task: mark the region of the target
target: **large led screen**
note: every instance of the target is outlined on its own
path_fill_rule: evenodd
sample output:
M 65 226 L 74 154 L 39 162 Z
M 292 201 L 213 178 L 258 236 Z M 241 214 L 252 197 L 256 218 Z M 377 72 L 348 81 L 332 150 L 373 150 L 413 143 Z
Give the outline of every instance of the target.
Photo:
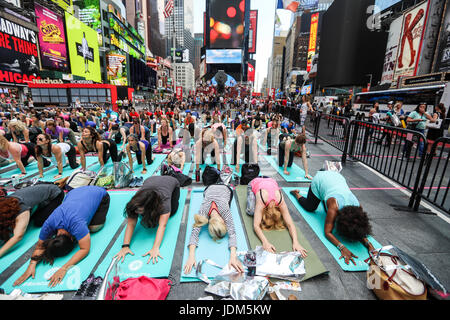
M 209 64 L 240 64 L 242 61 L 242 50 L 238 49 L 225 49 L 221 50 L 206 50 L 206 63 Z
M 217 49 L 230 49 L 243 48 L 244 29 L 245 0 L 210 0 L 209 6 L 210 28 L 210 48 Z

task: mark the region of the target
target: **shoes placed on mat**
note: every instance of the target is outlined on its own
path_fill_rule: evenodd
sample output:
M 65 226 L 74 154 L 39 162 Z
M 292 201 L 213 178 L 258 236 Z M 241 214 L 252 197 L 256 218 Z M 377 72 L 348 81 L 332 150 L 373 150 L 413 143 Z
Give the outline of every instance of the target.
M 81 283 L 80 287 L 75 294 L 75 297 L 84 297 L 90 285 L 93 283 L 94 279 L 95 279 L 94 274 L 90 274 L 87 279 L 86 279 Z
M 142 187 L 143 183 L 143 177 L 137 177 L 136 180 L 135 184 L 134 182 L 134 187 Z
M 99 277 L 94 278 L 92 282 L 87 289 L 85 296 L 85 297 L 90 298 L 96 298 L 99 292 L 101 285 L 103 281 L 103 278 L 99 276 Z

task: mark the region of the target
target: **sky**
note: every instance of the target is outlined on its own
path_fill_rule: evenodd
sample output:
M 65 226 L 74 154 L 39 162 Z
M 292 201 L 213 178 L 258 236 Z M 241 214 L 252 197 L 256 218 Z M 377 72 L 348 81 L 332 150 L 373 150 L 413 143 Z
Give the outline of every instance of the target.
M 272 53 L 272 49 L 275 17 L 275 8 L 277 0 L 251 0 L 251 10 L 258 10 L 257 41 L 257 50 L 254 56 L 256 63 L 256 73 L 255 86 L 258 92 L 261 87 L 264 79 L 267 76 L 268 66 L 268 61 Z M 195 33 L 203 33 L 203 14 L 206 4 L 205 0 L 194 0 L 194 29 Z M 289 30 L 293 14 L 289 11 L 285 10 L 277 10 L 279 16 L 282 23 L 280 30 Z

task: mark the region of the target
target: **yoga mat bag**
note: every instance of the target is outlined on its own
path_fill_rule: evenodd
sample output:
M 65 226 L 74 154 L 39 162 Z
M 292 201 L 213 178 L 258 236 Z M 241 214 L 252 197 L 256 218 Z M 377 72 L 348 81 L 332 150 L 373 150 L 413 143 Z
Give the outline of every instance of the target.
M 220 172 L 215 168 L 210 166 L 206 166 L 203 172 L 202 176 L 202 180 L 204 185 L 207 186 L 217 183 L 220 179 Z
M 119 277 L 114 277 L 115 282 L 112 287 L 108 288 L 106 293 L 105 300 L 165 300 L 170 290 L 171 281 L 167 279 L 159 279 L 149 278 L 145 276 L 142 276 L 138 278 L 129 278 L 121 282 L 119 281 Z
M 383 247 L 383 248 L 370 252 L 370 257 L 364 261 L 369 262 L 369 269 L 367 272 L 367 284 L 368 288 L 373 290 L 377 297 L 382 300 L 426 300 L 427 296 L 427 289 L 424 283 L 415 276 L 412 272 L 408 271 L 411 267 L 403 262 L 401 258 L 388 252 L 380 252 L 389 247 Z

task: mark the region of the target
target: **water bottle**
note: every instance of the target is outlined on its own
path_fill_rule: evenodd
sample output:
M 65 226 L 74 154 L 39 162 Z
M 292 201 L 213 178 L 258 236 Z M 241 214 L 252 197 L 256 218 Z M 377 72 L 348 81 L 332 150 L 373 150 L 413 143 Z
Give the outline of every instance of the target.
M 200 182 L 200 169 L 199 169 L 197 170 L 196 171 L 196 182 Z

